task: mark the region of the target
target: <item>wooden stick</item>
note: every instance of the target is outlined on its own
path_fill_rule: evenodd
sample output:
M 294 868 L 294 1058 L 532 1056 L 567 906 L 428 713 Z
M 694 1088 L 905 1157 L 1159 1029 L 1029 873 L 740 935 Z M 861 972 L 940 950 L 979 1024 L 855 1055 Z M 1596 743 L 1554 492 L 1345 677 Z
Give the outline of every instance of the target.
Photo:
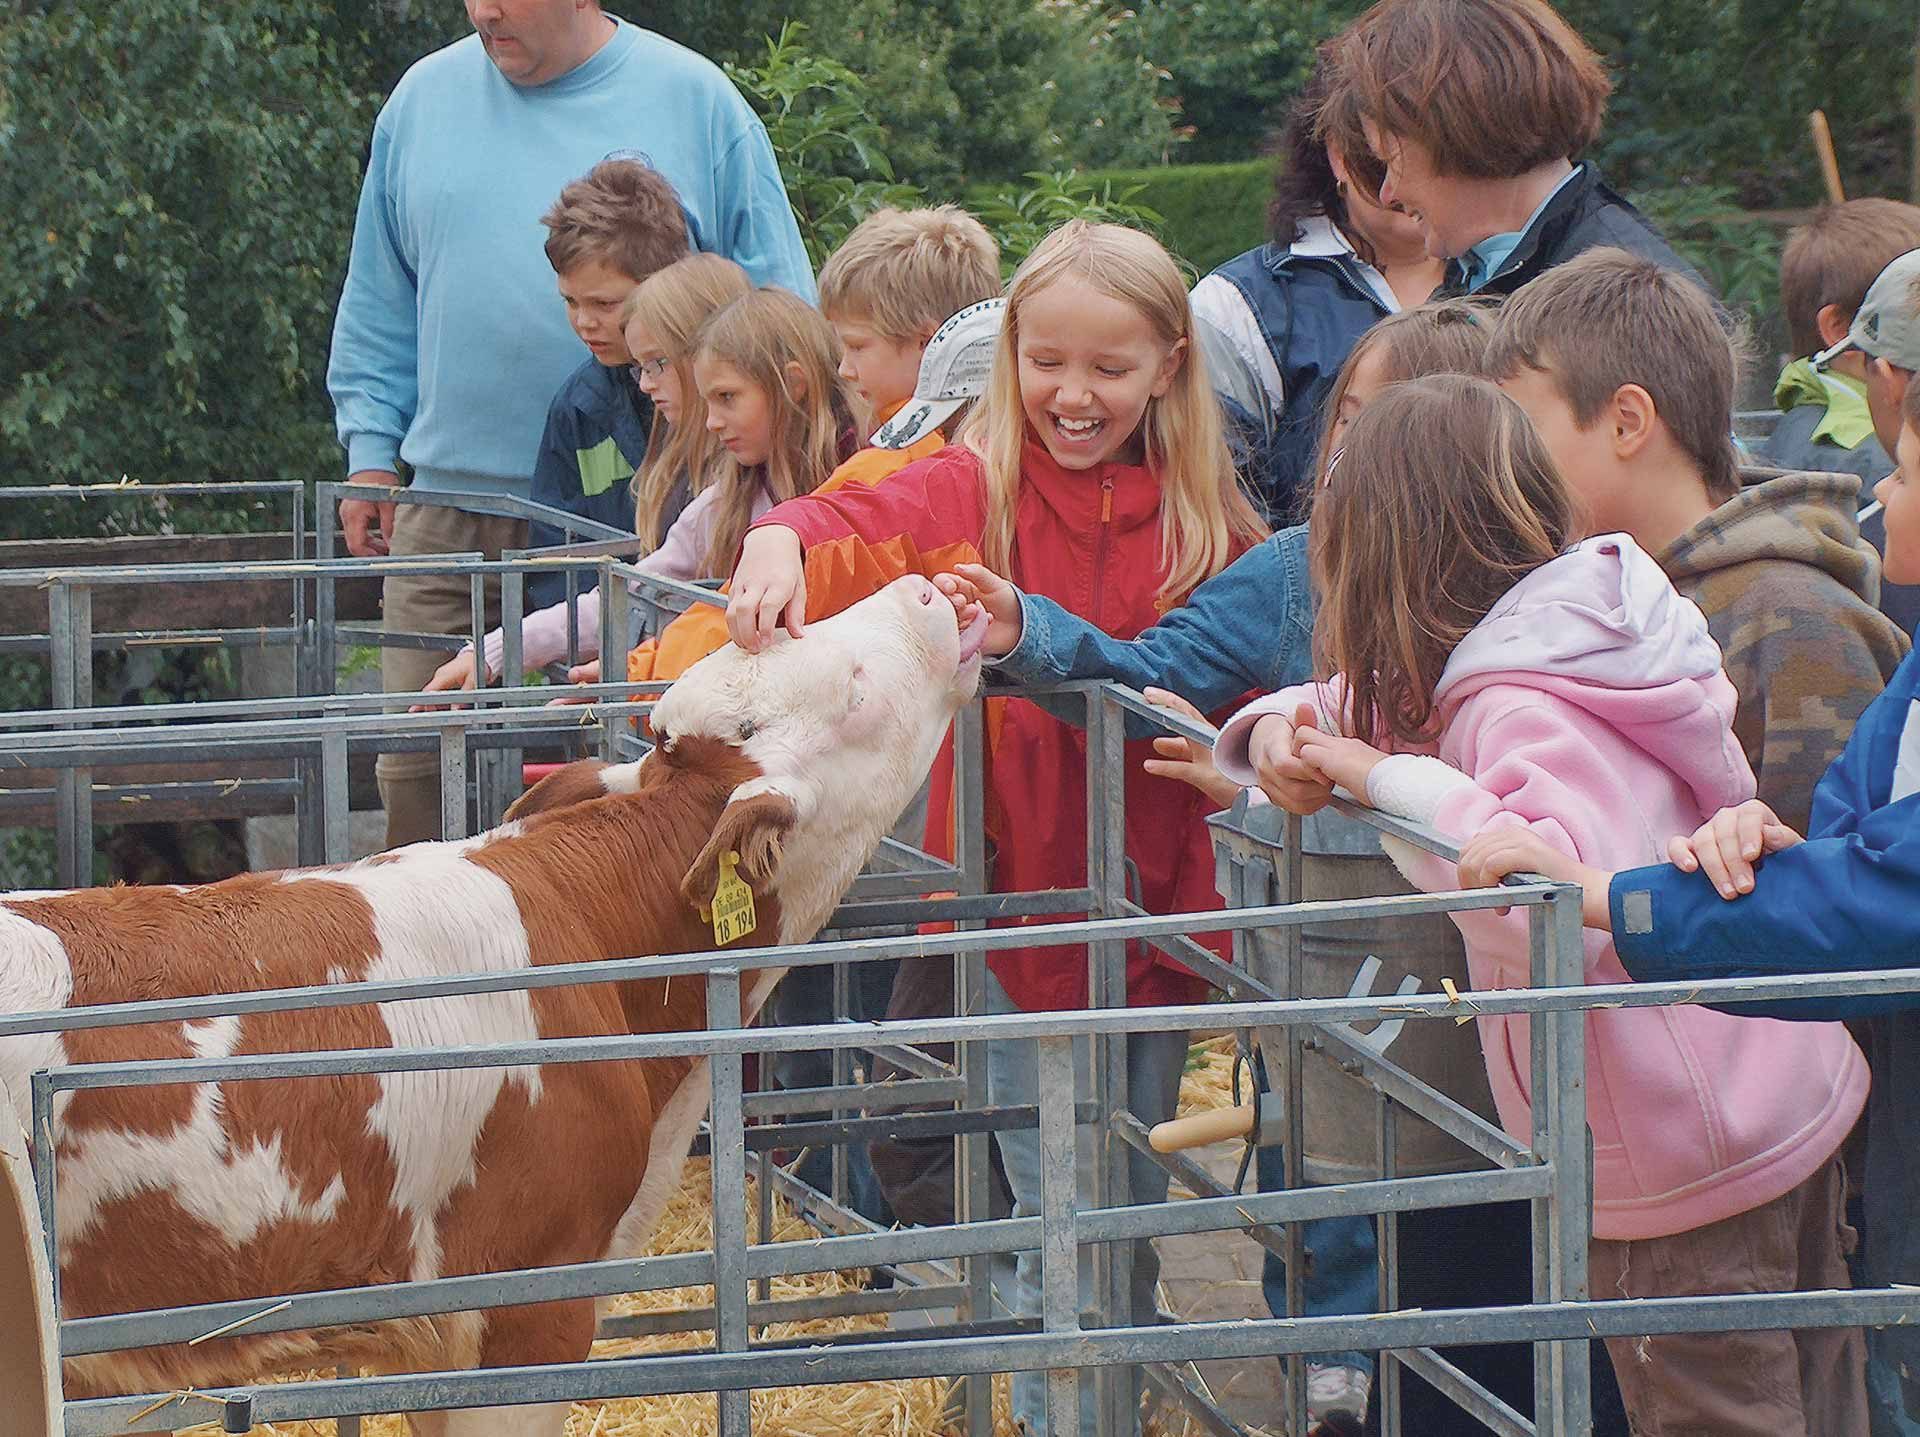
M 1821 169 L 1829 202 L 1835 204 L 1845 203 L 1845 195 L 1837 162 L 1837 158 L 1828 121 L 1822 109 L 1814 109 L 1809 116 L 1809 123 L 1814 145 Z

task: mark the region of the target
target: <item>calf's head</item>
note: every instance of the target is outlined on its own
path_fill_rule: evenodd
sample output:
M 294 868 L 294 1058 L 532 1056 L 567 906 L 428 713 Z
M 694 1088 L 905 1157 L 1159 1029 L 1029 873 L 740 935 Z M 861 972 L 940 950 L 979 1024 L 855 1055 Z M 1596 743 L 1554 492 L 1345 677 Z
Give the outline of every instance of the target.
M 809 625 L 802 639 L 781 638 L 756 655 L 729 645 L 693 665 L 663 694 L 650 719 L 661 759 L 669 764 L 731 762 L 746 776 L 734 786 L 710 839 L 686 875 L 685 893 L 696 904 L 711 901 L 720 853 L 738 852 L 740 875 L 756 890 L 779 891 L 783 941 L 803 941 L 817 929 L 926 777 L 954 714 L 977 690 L 986 621 L 981 615 L 962 633 L 950 603 L 924 578 L 907 575 L 835 616 Z M 565 770 L 530 791 L 512 813 L 519 816 L 585 796 Z M 651 773 L 630 768 L 605 770 L 588 785 L 602 793 L 646 787 Z

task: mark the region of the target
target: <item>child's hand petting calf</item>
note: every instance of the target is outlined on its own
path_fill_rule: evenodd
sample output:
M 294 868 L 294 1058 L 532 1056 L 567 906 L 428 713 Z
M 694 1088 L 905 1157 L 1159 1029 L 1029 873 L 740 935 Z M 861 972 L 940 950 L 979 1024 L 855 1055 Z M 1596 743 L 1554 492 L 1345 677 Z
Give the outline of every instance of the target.
M 986 611 L 990 622 L 982 652 L 991 657 L 1002 657 L 1018 646 L 1023 629 L 1019 591 L 1007 580 L 984 566 L 972 564 L 959 564 L 954 572 L 935 575 L 933 582 L 954 604 L 961 623 L 970 623 L 975 606 Z
M 1239 795 L 1240 787 L 1222 774 L 1215 766 L 1211 749 L 1181 736 L 1165 736 L 1154 739 L 1153 746 L 1158 758 L 1146 760 L 1142 766 L 1148 773 L 1186 782 L 1204 794 L 1219 808 L 1230 807 Z M 1186 699 L 1163 689 L 1148 688 L 1143 693 L 1150 703 L 1198 723 L 1208 724 L 1206 717 Z
M 1671 838 L 1668 847 L 1670 861 L 1683 872 L 1703 871 L 1723 898 L 1730 900 L 1753 891 L 1755 860 L 1804 841 L 1802 836 L 1780 821 L 1769 806 L 1755 798 L 1737 805 L 1722 809 L 1690 836 Z
M 1274 804 L 1302 816 L 1317 812 L 1331 802 L 1333 781 L 1295 753 L 1296 730 L 1312 729 L 1318 718 L 1310 704 L 1301 703 L 1291 721 L 1278 713 L 1265 715 L 1255 725 L 1249 740 L 1249 752 L 1260 786 Z

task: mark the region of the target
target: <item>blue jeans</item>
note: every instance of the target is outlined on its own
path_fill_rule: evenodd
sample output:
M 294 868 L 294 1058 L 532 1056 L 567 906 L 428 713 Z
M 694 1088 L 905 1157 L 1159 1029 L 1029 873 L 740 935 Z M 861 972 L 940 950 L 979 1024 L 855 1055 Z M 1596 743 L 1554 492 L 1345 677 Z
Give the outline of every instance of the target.
M 794 968 L 785 975 L 769 1000 L 769 1021 L 784 1027 L 834 1022 L 833 969 L 827 965 Z M 847 1146 L 847 1207 L 880 1226 L 891 1226 L 894 1218 L 868 1157 L 866 1143 L 857 1142 Z M 875 1021 L 884 1017 L 898 960 L 851 964 L 849 1017 L 857 1021 Z M 830 1086 L 833 1080 L 831 1051 L 819 1050 L 775 1054 L 767 1065 L 774 1086 L 788 1090 Z M 794 1171 L 797 1178 L 831 1196 L 833 1146 L 824 1144 L 810 1149 Z M 830 1116 L 825 1114 L 802 1115 L 793 1120 Z
M 1147 1126 L 1173 1117 L 1188 1044 L 1185 1032 L 1131 1035 L 1127 1040 L 1129 1110 Z M 987 1043 L 989 1102 L 996 1106 L 1038 1103 L 1037 1052 L 1032 1039 Z M 1017 1217 L 1038 1216 L 1043 1206 L 1039 1134 L 1037 1128 L 995 1132 Z M 1000 1305 L 1015 1316 L 1039 1316 L 1042 1311 L 1041 1265 L 1038 1250 L 1020 1251 L 1011 1263 L 997 1260 L 994 1269 L 995 1292 Z M 1150 1238 L 1133 1242 L 1131 1321 L 1143 1325 L 1155 1321 L 1159 1264 Z M 1047 1437 L 1044 1370 L 1012 1374 L 1012 1413 L 1032 1437 Z M 1128 1155 L 1132 1203 L 1157 1203 L 1165 1200 L 1169 1176 L 1157 1164 L 1130 1149 Z M 1078 1210 L 1093 1209 L 1090 1131 L 1079 1130 Z M 988 1013 L 1021 1012 L 989 972 L 985 994 Z M 1075 1042 L 1077 1097 L 1091 1095 L 1089 1045 Z M 1080 1248 L 1079 1281 L 1083 1313 L 1092 1303 L 1092 1248 Z M 1081 1381 L 1081 1431 L 1096 1432 L 1092 1381 Z
M 1304 1282 L 1304 1316 L 1369 1315 L 1377 1310 L 1378 1284 L 1378 1253 L 1376 1233 L 1370 1216 L 1321 1218 L 1304 1224 L 1302 1238 L 1307 1261 Z M 1264 1253 L 1261 1287 L 1270 1310 L 1277 1318 L 1286 1316 L 1286 1264 L 1271 1252 Z M 1258 1189 L 1266 1193 L 1285 1190 L 1284 1153 L 1279 1145 L 1256 1148 L 1255 1167 Z M 1314 1362 L 1354 1366 L 1372 1372 L 1376 1366 L 1373 1353 L 1347 1351 L 1313 1355 Z

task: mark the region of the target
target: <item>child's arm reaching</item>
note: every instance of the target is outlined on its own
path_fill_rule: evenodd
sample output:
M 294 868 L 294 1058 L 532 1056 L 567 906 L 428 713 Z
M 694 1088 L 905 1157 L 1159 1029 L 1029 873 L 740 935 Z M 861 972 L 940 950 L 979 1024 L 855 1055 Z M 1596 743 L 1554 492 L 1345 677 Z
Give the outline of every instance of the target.
M 569 624 L 569 606 L 565 600 L 529 614 L 522 623 L 522 667 L 527 670 L 539 670 L 565 656 Z M 581 659 L 597 658 L 599 646 L 600 594 L 597 586 L 575 597 L 573 626 Z M 477 663 L 470 643 L 433 673 L 424 690 L 440 692 L 475 688 Z M 504 629 L 495 627 L 483 639 L 488 680 L 498 675 L 504 660 Z M 416 711 L 429 706 L 415 705 Z
M 1275 534 L 1195 589 L 1184 604 L 1167 612 L 1161 621 L 1132 640 L 1116 640 L 1052 600 L 1021 592 L 987 569 L 960 565 L 957 576 L 980 590 L 997 625 L 987 642 L 1000 676 L 1016 683 L 1046 683 L 1105 677 L 1141 690 L 1152 687 L 1182 694 L 1203 710 L 1216 709 L 1250 690 L 1279 690 L 1309 677 L 1313 606 L 1306 580 L 1305 528 Z M 1152 726 L 1129 719 L 1129 737 L 1146 737 Z
M 1669 863 L 1681 874 L 1703 873 L 1722 900 L 1730 901 L 1755 891 L 1755 865 L 1763 858 L 1807 841 L 1780 821 L 1766 803 L 1755 799 L 1722 809 L 1692 834 L 1673 837 L 1668 844 Z M 1614 931 L 1609 892 L 1619 874 L 1576 862 L 1526 828 L 1500 827 L 1482 830 L 1463 847 L 1459 868 L 1462 884 L 1472 887 L 1491 886 L 1515 872 L 1536 872 L 1555 880 L 1580 883 L 1585 891 L 1582 916 L 1586 926 L 1609 932 Z M 1637 872 L 1658 874 L 1663 870 L 1655 866 Z

